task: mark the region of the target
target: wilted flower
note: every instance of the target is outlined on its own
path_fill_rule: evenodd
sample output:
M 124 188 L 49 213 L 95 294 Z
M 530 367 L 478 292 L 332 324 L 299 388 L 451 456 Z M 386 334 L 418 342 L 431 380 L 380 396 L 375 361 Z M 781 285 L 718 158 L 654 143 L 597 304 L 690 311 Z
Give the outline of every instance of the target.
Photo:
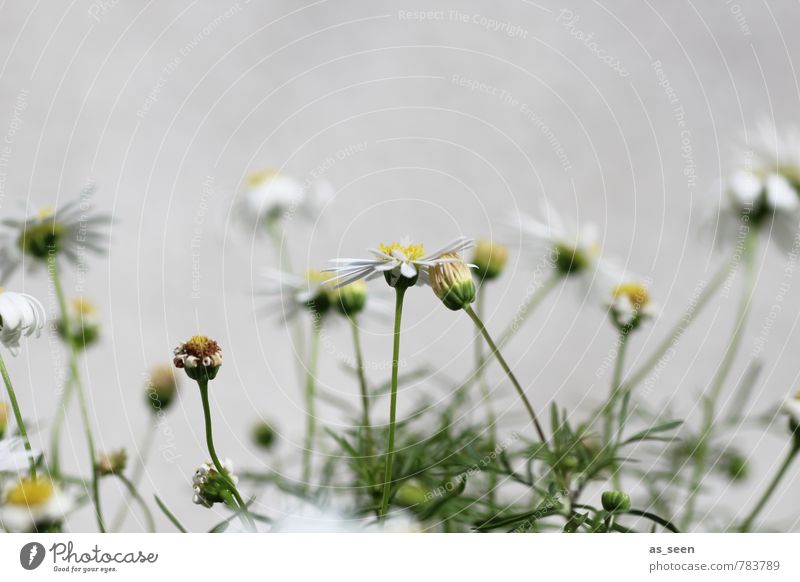
M 98 475 L 103 476 L 121 474 L 124 472 L 127 462 L 127 455 L 124 449 L 120 449 L 120 450 L 100 455 L 96 464 Z
M 472 262 L 475 266 L 475 273 L 480 281 L 488 281 L 496 278 L 502 273 L 508 259 L 508 248 L 501 244 L 493 241 L 485 240 L 478 241 L 473 254 Z
M 629 496 L 623 492 L 619 491 L 604 491 L 601 496 L 601 502 L 604 509 L 610 513 L 617 513 L 624 512 L 630 509 L 631 505 L 631 501 Z
M 57 484 L 45 477 L 34 479 L 25 477 L 18 480 L 6 487 L 0 500 L 0 524 L 6 531 L 24 532 L 47 531 L 59 526 L 69 511 L 75 507 L 75 498 L 71 495 L 63 492 Z
M 46 322 L 46 315 L 43 307 L 37 299 L 28 294 L 5 291 L 0 287 L 0 341 L 14 356 L 19 353 L 20 346 L 19 342 L 22 336 L 28 337 L 34 334 L 38 337 Z
M 154 412 L 168 409 L 177 394 L 178 384 L 178 379 L 175 374 L 173 366 L 166 364 L 159 364 L 152 369 L 146 388 L 147 399 Z
M 96 308 L 90 301 L 80 297 L 74 299 L 69 305 L 69 328 L 67 330 L 63 320 L 58 320 L 57 327 L 60 336 L 66 341 L 70 342 L 80 349 L 84 349 L 95 343 L 99 337 L 100 329 L 100 323 Z
M 248 218 L 257 222 L 271 223 L 281 219 L 286 214 L 296 210 L 310 217 L 315 216 L 323 204 L 332 197 L 333 193 L 330 185 L 326 182 L 317 182 L 311 189 L 296 179 L 272 169 L 251 173 L 246 179 L 241 200 L 241 213 Z
M 27 469 L 30 465 L 29 460 L 35 459 L 41 455 L 41 451 L 33 449 L 29 452 L 25 448 L 24 440 L 18 437 L 9 436 L 5 438 L 0 438 L 0 472 L 13 472 Z M 1 410 L 4 404 L 0 402 L 0 414 L 2 414 Z M 0 436 L 2 436 L 2 431 L 0 431 Z
M 450 309 L 455 311 L 463 309 L 475 300 L 476 288 L 470 269 L 457 254 L 448 254 L 441 257 L 454 260 L 451 262 L 444 262 L 437 264 L 430 268 L 429 275 L 431 287 L 438 298 Z
M 609 307 L 613 321 L 618 328 L 625 328 L 629 331 L 633 330 L 642 322 L 653 317 L 657 314 L 657 309 L 652 302 L 647 287 L 642 284 L 634 282 L 627 282 L 617 285 L 612 291 Z
M 210 380 L 215 378 L 222 363 L 222 351 L 217 342 L 205 336 L 196 335 L 174 349 L 173 363 L 176 368 L 184 369 L 189 377 L 194 380 Z
M 385 245 L 381 244 L 378 249 L 369 249 L 374 258 L 366 259 L 338 258 L 331 261 L 337 265 L 323 271 L 332 273 L 331 282 L 338 287 L 346 285 L 362 279 L 371 279 L 383 274 L 390 287 L 410 287 L 418 283 L 427 284 L 429 268 L 441 263 L 451 262 L 455 260 L 444 256 L 463 251 L 471 247 L 474 241 L 465 237 L 460 237 L 435 252 L 426 255 L 422 244 L 413 244 L 406 240 Z
M 233 473 L 233 464 L 229 459 L 225 459 L 221 464 L 227 476 L 221 476 L 212 463 L 204 463 L 198 468 L 193 477 L 192 481 L 194 493 L 193 499 L 193 503 L 210 508 L 216 503 L 225 503 L 226 499 L 225 493 L 230 491 L 230 482 L 234 485 L 238 484 L 238 478 Z
M 0 281 L 6 281 L 21 264 L 25 256 L 44 264 L 50 256 L 62 255 L 76 265 L 86 251 L 102 253 L 108 236 L 98 229 L 111 223 L 111 216 L 104 214 L 89 213 L 89 203 L 95 186 L 89 186 L 74 200 L 57 209 L 45 208 L 33 216 L 23 219 L 3 219 L 2 224 L 12 230 L 5 236 L 5 240 L 0 246 Z
M 254 426 L 252 432 L 252 437 L 255 444 L 264 449 L 270 449 L 274 445 L 276 434 L 271 424 L 270 424 L 265 421 L 259 421 Z

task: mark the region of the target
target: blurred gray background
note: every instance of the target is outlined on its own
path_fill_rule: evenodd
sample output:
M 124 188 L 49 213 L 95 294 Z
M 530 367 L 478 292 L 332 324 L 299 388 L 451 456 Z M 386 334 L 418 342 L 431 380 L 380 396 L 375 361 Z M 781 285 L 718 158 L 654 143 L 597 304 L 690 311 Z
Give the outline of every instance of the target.
M 432 248 L 459 235 L 500 238 L 515 247 L 507 274 L 490 289 L 488 328 L 500 331 L 524 297 L 536 261 L 519 253 L 515 235 L 505 236 L 499 224 L 518 209 L 533 215 L 545 199 L 572 220 L 599 224 L 605 254 L 652 281 L 653 296 L 663 309 L 661 319 L 635 336 L 629 362 L 652 349 L 724 257 L 700 231 L 720 199 L 719 179 L 736 166 L 735 148 L 762 118 L 784 127 L 795 125 L 800 94 L 794 63 L 800 44 L 795 31 L 800 9 L 796 3 L 735 0 L 660 2 L 400 1 L 149 2 L 80 0 L 61 4 L 6 1 L 0 4 L 0 131 L 9 149 L 8 163 L 0 168 L 0 214 L 17 217 L 25 208 L 64 204 L 90 180 L 98 185 L 96 207 L 115 216 L 108 255 L 91 259 L 86 273 L 66 272 L 68 294 L 88 296 L 100 305 L 104 341 L 88 353 L 83 367 L 99 449 L 135 448 L 148 424 L 142 388 L 150 365 L 170 359 L 173 346 L 198 331 L 218 339 L 225 351 L 225 364 L 212 388 L 217 448 L 240 467 L 298 475 L 304 416 L 288 332 L 274 316 L 255 316 L 264 303 L 251 295 L 260 271 L 277 263 L 271 242 L 236 219 L 233 208 L 247 172 L 273 166 L 304 181 L 322 175 L 337 191 L 317 220 L 292 219 L 287 225 L 287 247 L 297 268 L 318 267 L 334 256 L 362 256 L 365 248 L 409 234 Z M 569 284 L 557 289 L 506 352 L 539 409 L 552 400 L 581 416 L 607 395 L 610 374 L 601 370 L 615 337 L 598 299 Z M 759 293 L 730 385 L 740 378 L 756 347 L 764 342 L 763 371 L 748 409 L 762 413 L 797 388 L 797 317 L 800 300 L 790 290 L 777 317 L 770 317 L 790 260 L 766 243 L 760 248 Z M 451 391 L 446 379 L 463 377 L 472 363 L 471 324 L 466 317 L 445 310 L 427 289 L 408 294 L 402 358 L 408 369 L 430 364 L 441 371 L 401 387 L 402 411 L 423 394 L 444 406 Z M 206 459 L 199 394 L 186 380 L 179 401 L 161 425 L 141 493 L 148 499 L 156 491 L 189 527 L 206 529 L 222 515 L 191 505 L 192 471 Z M 698 395 L 714 373 L 731 330 L 738 297 L 735 284 L 698 321 L 642 403 L 699 420 Z M 62 351 L 52 337 L 27 341 L 22 354 L 9 363 L 26 415 L 41 423 L 35 442 L 44 446 L 64 372 Z M 705 499 L 702 510 L 727 515 L 747 510 L 782 456 L 788 440 L 777 431 L 740 431 L 731 442 L 749 455 L 753 477 L 742 486 L 721 482 Z M 330 328 L 320 365 L 321 389 L 357 404 L 357 385 L 340 365 L 351 353 L 349 330 L 343 325 Z M 776 528 L 798 530 L 800 482 L 796 467 L 763 516 Z M 365 320 L 366 351 L 373 385 L 388 378 L 389 320 Z M 490 373 L 504 433 L 525 429 L 525 418 L 510 387 L 494 367 Z M 65 463 L 84 475 L 89 469 L 75 407 L 63 442 Z M 249 440 L 250 425 L 263 415 L 280 430 L 280 445 L 269 455 L 255 450 Z M 43 272 L 19 272 L 7 288 L 37 294 L 55 315 L 55 305 Z M 292 507 L 271 493 L 259 497 L 259 510 L 276 516 Z M 336 431 L 344 417 L 335 407 L 320 405 L 320 422 Z M 115 510 L 122 490 L 110 480 L 102 488 L 107 513 Z M 69 519 L 73 530 L 94 529 L 86 509 Z M 143 524 L 135 509 L 127 529 L 140 530 Z M 388 405 L 382 400 L 373 413 L 383 422 Z M 391 298 L 378 280 L 371 289 Z

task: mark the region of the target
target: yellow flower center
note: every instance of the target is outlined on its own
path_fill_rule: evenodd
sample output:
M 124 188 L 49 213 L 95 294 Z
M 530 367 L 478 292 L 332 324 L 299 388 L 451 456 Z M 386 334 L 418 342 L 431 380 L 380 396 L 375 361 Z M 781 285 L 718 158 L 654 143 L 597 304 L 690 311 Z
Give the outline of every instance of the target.
M 189 355 L 192 355 L 199 358 L 210 357 L 221 351 L 217 342 L 205 336 L 199 335 L 195 335 L 185 342 L 183 346 L 184 351 Z
M 613 296 L 616 298 L 626 296 L 636 309 L 640 309 L 648 305 L 650 301 L 649 291 L 642 285 L 638 283 L 624 283 L 617 286 L 613 291 Z
M 380 252 L 391 256 L 394 250 L 400 250 L 407 258 L 410 261 L 418 260 L 424 256 L 424 248 L 422 244 L 410 244 L 406 245 L 396 242 L 392 242 L 390 245 L 380 244 L 379 247 Z
M 37 218 L 40 220 L 44 220 L 51 217 L 55 214 L 55 207 L 42 207 L 37 213 Z
M 86 316 L 93 315 L 96 311 L 94 304 L 87 300 L 79 297 L 72 300 L 72 305 L 76 313 L 82 316 Z
M 319 271 L 315 270 L 308 270 L 306 273 L 306 278 L 309 283 L 322 283 L 331 278 L 331 273 L 323 273 Z
M 247 177 L 246 181 L 249 187 L 257 187 L 268 181 L 273 179 L 279 175 L 279 171 L 272 169 L 264 170 L 252 173 Z
M 13 505 L 24 506 L 30 507 L 40 505 L 48 501 L 52 496 L 54 492 L 54 488 L 53 484 L 49 479 L 43 478 L 33 479 L 25 478 L 20 480 L 18 484 L 9 491 L 7 495 L 6 502 Z

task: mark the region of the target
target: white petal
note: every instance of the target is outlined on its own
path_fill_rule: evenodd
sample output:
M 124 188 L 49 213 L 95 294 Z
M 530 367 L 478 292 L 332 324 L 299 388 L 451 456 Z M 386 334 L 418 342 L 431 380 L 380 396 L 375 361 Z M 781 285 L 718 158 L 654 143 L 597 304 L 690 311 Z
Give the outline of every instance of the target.
M 772 174 L 766 179 L 766 189 L 768 202 L 774 209 L 791 211 L 795 209 L 800 205 L 797 193 L 788 181 L 783 176 Z
M 737 202 L 743 205 L 752 204 L 760 194 L 763 188 L 762 181 L 751 172 L 741 170 L 734 173 L 731 177 L 729 187 Z
M 400 268 L 401 274 L 405 277 L 411 279 L 417 275 L 417 270 L 412 263 L 403 262 Z

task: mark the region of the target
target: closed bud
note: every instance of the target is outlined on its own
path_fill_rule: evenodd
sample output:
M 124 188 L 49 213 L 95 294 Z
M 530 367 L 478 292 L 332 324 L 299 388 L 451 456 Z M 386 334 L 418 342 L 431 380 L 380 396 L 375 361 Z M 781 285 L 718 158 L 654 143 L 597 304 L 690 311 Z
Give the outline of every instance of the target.
M 122 474 L 124 472 L 127 462 L 127 455 L 124 449 L 121 449 L 115 452 L 107 453 L 100 455 L 96 464 L 97 473 L 102 476 Z
M 166 364 L 161 364 L 154 367 L 151 372 L 146 389 L 147 402 L 155 413 L 168 409 L 173 402 L 177 394 L 178 384 L 178 379 L 175 374 L 173 367 Z
M 260 447 L 267 450 L 271 448 L 274 444 L 276 435 L 275 431 L 271 425 L 265 421 L 260 421 L 253 426 L 252 437 L 255 444 Z
M 747 478 L 749 471 L 749 466 L 746 458 L 738 452 L 733 452 L 727 455 L 725 469 L 728 476 L 732 481 L 742 481 Z
M 430 268 L 429 275 L 431 287 L 438 298 L 450 309 L 456 311 L 466 307 L 475 300 L 476 290 L 474 281 L 469 268 L 460 258 L 457 254 L 451 254 L 441 257 L 452 261 L 438 263 Z
M 630 509 L 631 505 L 630 497 L 626 494 L 620 491 L 607 491 L 602 493 L 601 500 L 603 508 L 610 513 L 617 513 L 624 512 Z
M 69 315 L 68 323 L 62 319 L 57 322 L 57 329 L 60 337 L 82 351 L 97 341 L 100 334 L 100 323 L 95 306 L 89 301 L 80 297 L 73 300 L 68 307 Z
M 497 278 L 502 272 L 508 260 L 508 249 L 502 244 L 486 240 L 480 240 L 477 244 L 473 255 L 472 260 L 476 268 L 475 272 L 479 280 L 491 280 Z

